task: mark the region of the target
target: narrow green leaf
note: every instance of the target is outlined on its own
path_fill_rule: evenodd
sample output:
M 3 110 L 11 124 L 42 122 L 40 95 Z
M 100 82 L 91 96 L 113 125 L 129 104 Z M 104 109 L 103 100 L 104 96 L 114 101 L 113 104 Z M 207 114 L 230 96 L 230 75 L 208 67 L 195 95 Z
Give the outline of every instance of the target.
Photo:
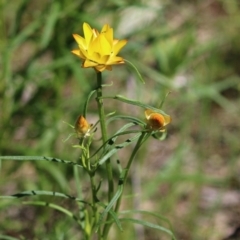
M 23 202 L 23 204 L 29 205 L 33 205 L 40 206 L 49 207 L 54 209 L 58 211 L 63 213 L 68 216 L 74 220 L 81 226 L 82 226 L 81 220 L 75 215 L 71 212 L 65 208 L 62 207 L 56 204 L 40 201 L 26 201 L 28 202 Z
M 159 109 L 151 106 L 152 105 L 145 104 L 141 102 L 126 98 L 125 97 L 120 95 L 115 95 L 117 96 L 107 96 L 103 97 L 103 99 L 108 98 L 115 99 L 126 103 L 131 105 L 135 105 L 139 107 L 141 107 L 145 109 L 150 109 L 158 113 L 160 113 L 164 115 L 168 115 L 166 113 Z
M 110 208 L 109 212 L 113 219 L 113 221 L 103 222 L 101 219 L 101 222 L 99 221 L 96 227 L 96 232 L 97 232 L 100 226 L 100 225 L 105 224 L 110 224 L 111 222 L 115 222 L 118 227 L 120 231 L 124 231 L 123 230 L 120 220 L 119 222 L 119 219 L 117 215 L 116 212 L 115 212 L 111 209 Z M 105 209 L 106 208 L 105 204 L 104 204 L 100 202 L 97 203 Z
M 126 176 L 127 170 L 128 169 L 123 169 L 123 170 L 120 175 L 118 187 L 118 190 L 117 191 L 111 200 L 102 213 L 99 218 L 99 221 L 97 225 L 97 229 L 103 222 L 103 219 L 110 210 L 114 205 L 119 198 L 122 194 L 123 190 L 123 181 Z
M 176 239 L 171 231 L 166 228 L 159 225 L 154 224 L 147 221 L 135 219 L 133 218 L 120 218 L 120 221 L 129 222 L 135 223 L 138 224 L 158 230 L 166 233 L 172 237 L 172 239 L 176 240 Z
M 127 120 L 133 122 L 131 123 L 135 123 L 139 125 L 144 126 L 145 124 L 145 122 L 137 118 L 131 116 L 125 115 L 116 115 L 114 116 L 113 116 L 107 120 L 107 123 L 110 123 L 112 121 L 121 119 L 123 120 Z
M 170 92 L 167 92 L 164 97 L 159 106 L 160 110 L 162 108 L 165 101 Z
M 143 210 L 136 210 L 130 209 L 132 210 L 126 210 L 119 212 L 119 216 L 121 214 L 133 214 L 138 213 L 146 215 L 149 215 L 157 218 L 167 223 L 170 229 L 172 229 L 172 226 L 170 221 L 165 217 L 164 217 L 161 215 L 154 212 L 147 211 Z
M 136 135 L 132 137 L 127 139 L 127 140 L 120 144 L 113 146 L 115 147 L 105 154 L 102 158 L 100 158 L 99 163 L 99 165 L 101 165 L 110 157 L 118 151 L 131 144 L 138 139 L 141 134 L 142 133 L 137 133 Z
M 47 15 L 48 16 L 44 23 L 46 23 L 43 30 L 42 37 L 40 42 L 40 46 L 41 48 L 45 48 L 48 44 L 50 41 L 53 34 L 52 34 L 60 13 L 60 6 L 58 2 L 52 2 L 50 11 L 49 12 Z
M 131 127 L 135 125 L 134 123 L 130 123 L 126 124 L 121 128 L 112 136 L 98 149 L 97 150 L 90 158 L 94 157 L 101 149 L 105 148 L 105 149 L 104 153 L 109 150 L 111 146 L 115 143 L 117 137 L 123 135 L 134 133 L 140 132 L 138 131 L 140 130 L 123 131 L 126 129 Z
M 125 59 L 124 60 L 125 62 L 129 64 L 129 66 L 130 66 L 135 70 L 140 81 L 144 84 L 145 84 L 145 81 L 144 81 L 142 76 L 135 65 L 131 62 Z
M 16 36 L 15 37 L 10 43 L 11 49 L 12 49 L 19 46 L 23 42 L 31 35 L 40 27 L 42 23 L 42 19 L 41 18 L 37 18 L 37 19 L 29 24 Z
M 28 5 L 31 0 L 22 0 L 18 2 L 21 3 L 17 6 L 19 7 L 15 10 L 15 15 L 11 22 L 11 26 L 9 30 L 10 36 L 16 36 L 19 31 L 20 31 L 21 23 L 22 22 L 21 19 L 23 19 L 24 13 L 26 13 Z M 4 2 L 5 1 L 1 1 L 0 3 L 3 4 Z M 2 5 L 1 7 L 0 5 L 0 9 L 3 9 Z M 2 12 L 1 15 L 2 16 L 4 16 Z
M 92 96 L 96 91 L 97 90 L 94 90 L 90 92 L 85 102 L 83 110 L 83 115 L 86 119 L 87 110 L 88 106 L 88 104 Z
M 18 240 L 20 239 L 16 238 L 10 236 L 4 235 L 0 235 L 0 239 L 3 240 Z
M 110 209 L 109 212 L 113 219 L 120 231 L 123 231 L 123 229 L 120 221 L 116 213 L 115 211 L 114 213 L 114 211 Z
M 0 160 L 11 160 L 24 161 L 28 160 L 33 161 L 46 161 L 60 163 L 72 165 L 75 165 L 79 167 L 83 167 L 79 164 L 71 161 L 65 160 L 64 160 L 57 158 L 41 156 L 0 156 Z
M 83 203 L 89 205 L 91 204 L 87 202 L 78 198 L 63 193 L 50 191 L 38 190 L 32 190 L 30 191 L 25 191 L 21 192 L 8 196 L 0 196 L 0 199 L 15 199 L 24 197 L 33 196 L 39 196 L 43 195 L 47 196 L 60 197 L 69 199 L 74 201 Z

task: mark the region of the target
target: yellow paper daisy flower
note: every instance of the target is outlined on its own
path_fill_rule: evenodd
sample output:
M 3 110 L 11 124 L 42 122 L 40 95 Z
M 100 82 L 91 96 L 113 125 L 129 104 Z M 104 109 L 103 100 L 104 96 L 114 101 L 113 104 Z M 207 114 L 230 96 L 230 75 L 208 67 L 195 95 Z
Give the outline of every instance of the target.
M 72 53 L 77 55 L 83 60 L 82 67 L 85 68 L 93 67 L 100 72 L 104 71 L 105 69 L 112 70 L 111 65 L 120 64 L 124 64 L 124 58 L 117 56 L 120 50 L 124 47 L 128 40 L 123 40 L 113 39 L 113 29 L 107 24 L 104 25 L 100 33 L 96 29 L 92 29 L 89 24 L 85 23 L 84 22 L 83 27 L 84 37 L 77 34 L 73 34 L 74 38 L 78 44 L 79 49 L 73 50 Z
M 169 124 L 171 121 L 171 117 L 168 115 L 163 115 L 159 113 L 153 111 L 149 109 L 145 110 L 145 116 L 147 120 L 147 124 L 148 128 L 154 131 L 160 130 L 158 131 L 163 132 L 167 131 L 165 126 Z

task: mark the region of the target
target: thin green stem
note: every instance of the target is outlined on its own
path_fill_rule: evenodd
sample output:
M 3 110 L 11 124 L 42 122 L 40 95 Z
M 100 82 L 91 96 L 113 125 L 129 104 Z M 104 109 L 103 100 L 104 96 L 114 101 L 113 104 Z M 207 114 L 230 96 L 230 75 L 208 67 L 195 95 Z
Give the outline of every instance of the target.
M 123 183 L 122 183 L 123 188 L 124 188 L 127 178 L 131 165 L 138 151 L 143 143 L 147 140 L 148 136 L 150 136 L 151 135 L 146 132 L 142 132 L 142 133 L 137 142 L 129 159 L 128 163 L 126 167 L 126 171 L 124 175 Z M 107 236 L 112 224 L 111 223 L 104 225 L 103 238 L 105 240 L 107 239 Z M 115 213 L 117 213 L 119 209 L 121 203 L 122 195 L 121 193 L 121 195 L 117 201 L 115 208 Z
M 147 132 L 142 132 L 141 136 L 139 138 L 137 143 L 136 144 L 130 157 L 128 163 L 126 167 L 126 171 L 125 176 L 123 180 L 123 187 L 124 187 L 126 182 L 131 165 L 138 151 L 143 143 L 144 142 L 146 141 L 149 135 L 146 137 Z M 115 212 L 118 212 L 121 202 L 122 196 L 122 194 L 117 201 L 115 208 Z
M 104 110 L 102 96 L 102 77 L 101 72 L 97 72 L 97 97 L 98 109 L 99 113 L 100 123 L 102 134 L 102 140 L 104 144 L 107 140 L 108 139 L 107 134 L 106 123 Z M 106 162 L 106 167 L 108 179 L 108 200 L 110 201 L 113 195 L 114 188 L 113 179 L 112 167 L 110 163 L 110 159 L 109 158 Z
M 100 124 L 102 133 L 102 138 L 103 142 L 107 140 L 107 131 L 106 127 L 105 116 L 103 104 L 102 95 L 102 76 L 101 72 L 97 72 L 97 100 L 99 116 L 100 120 Z
M 103 145 L 107 140 L 108 139 L 107 134 L 106 123 L 104 109 L 102 97 L 102 76 L 101 72 L 97 72 L 97 100 L 99 116 L 100 123 L 102 135 L 102 137 Z M 109 158 L 106 162 L 106 168 L 108 180 L 108 201 L 110 202 L 113 196 L 114 191 L 113 174 L 112 167 L 110 161 L 110 159 Z M 107 221 L 111 219 L 111 217 L 109 213 L 107 216 Z M 103 231 L 103 237 L 106 230 L 106 226 L 105 224 Z M 107 232 L 106 235 L 108 232 L 107 230 Z
M 96 202 L 97 202 L 96 191 L 96 187 L 94 178 L 94 174 L 93 174 L 89 172 L 90 180 L 91 184 L 92 196 L 92 209 L 93 215 L 91 216 L 93 216 L 91 225 L 92 227 L 93 230 L 95 225 L 95 224 L 98 220 L 98 216 Z

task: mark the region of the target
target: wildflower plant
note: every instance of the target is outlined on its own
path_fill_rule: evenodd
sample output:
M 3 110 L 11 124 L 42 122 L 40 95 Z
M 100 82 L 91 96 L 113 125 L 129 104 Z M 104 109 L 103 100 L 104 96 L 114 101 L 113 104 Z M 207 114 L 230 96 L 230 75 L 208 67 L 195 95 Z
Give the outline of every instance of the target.
M 52 195 L 56 197 L 69 199 L 77 202 L 79 207 L 77 215 L 64 207 L 54 203 L 39 201 L 25 202 L 28 204 L 47 206 L 61 212 L 67 216 L 74 219 L 81 232 L 82 239 L 87 240 L 93 239 L 104 240 L 109 239 L 109 232 L 112 226 L 116 225 L 119 230 L 123 231 L 122 222 L 128 222 L 138 224 L 168 233 L 171 239 L 175 239 L 172 231 L 160 225 L 151 223 L 142 219 L 136 219 L 129 217 L 123 217 L 127 214 L 133 214 L 137 212 L 142 214 L 153 216 L 159 220 L 169 223 L 165 218 L 158 214 L 145 211 L 136 210 L 120 211 L 121 202 L 124 190 L 126 185 L 129 172 L 134 163 L 136 155 L 146 141 L 152 136 L 162 141 L 165 137 L 167 132 L 167 126 L 171 121 L 171 117 L 161 110 L 163 104 L 160 104 L 160 108 L 154 107 L 144 103 L 118 95 L 112 96 L 104 96 L 102 90 L 104 86 L 102 76 L 103 70 L 112 70 L 112 65 L 122 65 L 126 62 L 136 70 L 141 81 L 144 82 L 139 72 L 133 64 L 118 55 L 120 51 L 126 44 L 128 40 L 122 40 L 114 39 L 113 30 L 108 24 L 105 24 L 100 32 L 95 29 L 91 28 L 89 24 L 84 23 L 83 28 L 84 36 L 72 34 L 79 47 L 71 52 L 78 56 L 82 61 L 82 68 L 93 68 L 96 73 L 96 77 L 97 87 L 90 92 L 85 102 L 83 111 L 77 119 L 74 125 L 70 125 L 74 130 L 74 135 L 77 140 L 77 144 L 73 146 L 76 151 L 80 151 L 80 156 L 77 162 L 52 157 L 38 156 L 0 156 L 0 160 L 18 160 L 49 161 L 57 163 L 68 164 L 73 166 L 75 174 L 76 186 L 80 180 L 78 174 L 80 169 L 89 177 L 91 189 L 91 198 L 71 196 L 66 193 L 55 192 L 40 190 L 25 191 L 9 196 L 1 196 L 1 198 L 7 198 L 11 199 L 39 195 Z M 128 115 L 118 115 L 114 112 L 110 114 L 105 114 L 104 101 L 115 100 L 120 101 L 126 104 L 137 106 L 141 109 L 142 115 L 138 118 Z M 118 170 L 118 180 L 116 183 L 113 174 L 113 163 L 111 159 L 115 155 L 122 156 L 118 152 L 129 145 L 133 145 L 132 151 L 125 161 L 127 166 L 122 166 L 121 159 L 117 160 Z M 87 114 L 90 101 L 94 101 L 94 96 L 97 103 L 99 119 L 94 124 L 89 123 Z M 108 123 L 121 119 L 127 122 L 117 130 L 113 135 L 109 135 Z M 91 147 L 95 140 L 95 135 L 97 128 L 101 131 L 101 144 L 97 150 L 93 150 Z M 97 177 L 99 170 L 104 168 L 107 178 L 99 181 Z M 117 141 L 120 136 L 128 136 L 127 140 L 121 142 Z M 102 186 L 102 182 L 108 182 L 107 193 Z

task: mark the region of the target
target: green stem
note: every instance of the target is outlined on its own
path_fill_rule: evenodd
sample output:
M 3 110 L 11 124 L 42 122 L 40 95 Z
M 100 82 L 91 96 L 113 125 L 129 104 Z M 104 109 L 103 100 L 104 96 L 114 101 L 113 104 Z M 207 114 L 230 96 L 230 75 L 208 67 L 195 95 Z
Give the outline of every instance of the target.
M 93 230 L 96 222 L 98 221 L 98 215 L 96 203 L 97 202 L 96 195 L 96 187 L 94 179 L 94 174 L 93 174 L 89 172 L 90 180 L 91 184 L 92 196 L 92 210 L 93 214 L 92 215 L 93 217 L 91 221 L 92 221 L 91 224 L 91 230 Z
M 142 132 L 142 134 L 139 138 L 137 143 L 136 144 L 130 157 L 127 165 L 126 168 L 125 176 L 123 180 L 123 188 L 124 188 L 128 175 L 131 165 L 138 151 L 143 143 L 144 142 L 147 140 L 148 136 L 146 137 L 145 137 L 147 133 L 146 132 Z M 115 212 L 117 213 L 119 209 L 121 203 L 122 195 L 121 195 L 117 201 L 115 208 Z M 150 137 L 150 134 L 149 135 Z
M 107 131 L 105 121 L 105 116 L 103 104 L 102 95 L 102 76 L 101 72 L 97 72 L 97 97 L 98 111 L 100 120 L 100 124 L 102 133 L 102 137 L 103 143 L 107 140 Z
M 97 72 L 97 97 L 98 109 L 99 113 L 100 123 L 102 134 L 102 140 L 104 144 L 107 140 L 108 139 L 107 134 L 106 123 L 104 110 L 102 96 L 102 77 L 101 72 Z M 110 159 L 109 158 L 106 162 L 106 166 L 108 178 L 108 200 L 110 201 L 113 195 L 114 187 L 113 180 L 112 167 L 110 161 Z
M 101 129 L 102 135 L 102 140 L 104 144 L 107 140 L 107 133 L 105 117 L 104 109 L 103 105 L 102 94 L 102 76 L 101 72 L 97 72 L 97 100 L 99 116 Z M 106 168 L 108 179 L 108 201 L 110 202 L 113 196 L 114 189 L 113 178 L 112 166 L 111 165 L 110 160 L 109 158 L 106 162 Z M 107 221 L 111 219 L 111 217 L 108 213 L 107 217 Z M 105 231 L 105 226 L 104 229 L 103 231 Z
M 147 139 L 150 134 L 147 136 L 145 136 L 149 133 L 145 132 L 142 132 L 142 133 L 138 140 L 129 159 L 124 176 L 123 183 L 122 182 L 123 190 L 127 179 L 127 178 L 131 165 L 137 153 L 141 146 Z M 107 236 L 112 224 L 111 223 L 104 225 L 103 238 L 105 240 L 107 239 Z M 121 193 L 121 195 L 117 201 L 115 208 L 115 213 L 117 213 L 119 209 L 121 203 L 122 195 Z

